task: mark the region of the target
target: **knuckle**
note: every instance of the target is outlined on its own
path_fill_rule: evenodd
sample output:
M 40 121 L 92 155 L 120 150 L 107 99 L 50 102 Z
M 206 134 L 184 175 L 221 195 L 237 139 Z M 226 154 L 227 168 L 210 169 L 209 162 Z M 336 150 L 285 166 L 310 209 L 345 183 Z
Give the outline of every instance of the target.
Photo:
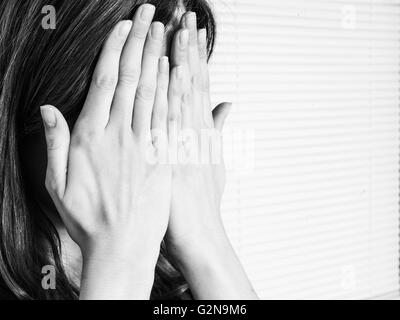
M 136 39 L 141 41 L 145 40 L 147 36 L 147 32 L 145 26 L 140 24 L 136 25 L 135 25 L 132 30 L 132 36 Z
M 159 75 L 157 85 L 157 89 L 160 93 L 161 94 L 165 94 L 167 92 L 169 83 L 168 82 L 168 76 L 163 75 Z
M 193 88 L 198 89 L 202 88 L 202 78 L 200 74 L 201 73 L 198 73 L 194 74 L 191 78 L 191 83 Z
M 139 84 L 138 88 L 137 89 L 136 96 L 138 99 L 147 101 L 152 99 L 154 97 L 155 91 L 155 87 L 151 85 L 147 84 Z
M 181 116 L 180 112 L 176 111 L 170 111 L 168 115 L 168 121 L 171 122 L 176 122 L 180 121 Z
M 162 43 L 161 41 L 156 39 L 152 39 L 146 46 L 146 54 L 155 58 L 158 58 L 161 50 Z
M 102 90 L 108 90 L 106 91 L 113 90 L 114 90 L 116 86 L 118 81 L 116 76 L 108 74 L 95 74 L 93 77 L 93 82 L 96 87 Z
M 95 130 L 91 130 L 85 129 L 84 130 L 77 128 L 76 133 L 72 136 L 71 140 L 71 144 L 76 147 L 81 147 L 85 148 L 93 144 L 94 140 L 95 142 L 97 138 L 97 133 Z
M 159 107 L 154 110 L 153 116 L 155 120 L 161 123 L 167 118 L 167 116 L 168 112 L 166 107 Z
M 111 40 L 108 46 L 108 49 L 113 51 L 120 52 L 121 52 L 125 43 L 125 40 L 119 37 L 115 36 L 111 39 Z
M 159 46 L 154 43 L 150 44 L 149 44 L 146 49 L 146 54 L 148 57 L 157 58 L 159 54 L 161 46 Z
M 166 82 L 162 82 L 162 81 L 158 83 L 158 85 L 157 89 L 160 95 L 164 96 L 164 94 L 165 96 L 168 90 L 168 83 Z
M 47 142 L 47 148 L 49 151 L 53 151 L 58 149 L 60 146 L 58 139 L 54 136 L 47 136 L 46 140 Z
M 174 96 L 181 96 L 183 92 L 183 89 L 181 85 L 175 84 L 173 85 L 171 85 L 170 90 L 170 94 Z
M 125 68 L 122 68 L 119 79 L 119 83 L 129 86 L 135 86 L 138 82 L 140 78 L 140 71 L 137 69 L 132 69 L 134 68 L 129 69 Z

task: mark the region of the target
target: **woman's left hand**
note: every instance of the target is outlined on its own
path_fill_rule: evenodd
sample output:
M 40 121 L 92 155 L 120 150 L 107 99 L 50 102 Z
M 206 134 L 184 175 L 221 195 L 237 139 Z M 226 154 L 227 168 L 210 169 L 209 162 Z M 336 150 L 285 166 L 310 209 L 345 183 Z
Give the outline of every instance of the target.
M 213 112 L 211 107 L 209 85 L 207 39 L 206 30 L 197 30 L 196 13 L 187 13 L 182 20 L 182 29 L 178 31 L 175 37 L 172 49 L 172 64 L 184 66 L 184 84 L 181 101 L 169 101 L 170 118 L 179 117 L 178 128 L 169 128 L 176 131 L 178 140 L 174 162 L 173 195 L 168 237 L 169 244 L 175 247 L 190 246 L 194 242 L 203 241 L 214 235 L 223 234 L 220 212 L 220 205 L 225 183 L 225 168 L 223 162 L 221 140 L 220 134 L 225 120 L 230 108 L 230 103 L 224 103 L 218 106 Z M 207 148 L 202 148 L 201 143 L 207 144 Z
M 207 37 L 206 30 L 197 30 L 196 14 L 189 12 L 182 19 L 182 29 L 178 31 L 175 37 L 172 50 L 172 64 L 183 66 L 185 71 L 183 80 L 184 86 L 181 100 L 169 99 L 170 119 L 181 118 L 176 129 L 176 122 L 170 122 L 170 132 L 174 130 L 178 133 L 177 156 L 173 171 L 171 212 L 167 236 L 167 249 L 179 266 L 190 286 L 195 299 L 253 299 L 257 298 L 245 273 L 229 241 L 224 229 L 220 213 L 221 200 L 225 184 L 225 167 L 223 162 L 221 136 L 223 125 L 231 107 L 231 103 L 222 103 L 212 111 L 210 99 L 208 61 Z M 179 89 L 171 87 L 170 92 L 175 92 Z

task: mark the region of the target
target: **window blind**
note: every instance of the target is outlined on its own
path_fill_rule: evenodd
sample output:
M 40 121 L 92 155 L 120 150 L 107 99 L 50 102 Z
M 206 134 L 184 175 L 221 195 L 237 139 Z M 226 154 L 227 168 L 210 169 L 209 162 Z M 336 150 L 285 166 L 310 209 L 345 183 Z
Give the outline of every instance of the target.
M 223 204 L 223 215 L 227 231 L 260 297 L 264 299 L 356 299 L 393 298 L 399 296 L 399 149 L 400 0 L 213 0 L 219 27 L 218 45 L 211 63 L 212 97 L 214 104 L 223 101 L 232 101 L 234 106 L 224 132 L 228 179 Z

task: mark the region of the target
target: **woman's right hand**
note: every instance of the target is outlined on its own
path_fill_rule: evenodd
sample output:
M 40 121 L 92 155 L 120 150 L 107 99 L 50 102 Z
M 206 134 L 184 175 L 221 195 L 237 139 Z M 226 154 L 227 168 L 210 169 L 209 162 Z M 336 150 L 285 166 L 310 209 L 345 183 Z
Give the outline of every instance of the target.
M 57 109 L 51 106 L 41 107 L 48 147 L 48 162 L 46 186 L 72 239 L 80 246 L 83 256 L 83 271 L 81 287 L 81 299 L 148 298 L 153 284 L 155 266 L 159 253 L 160 245 L 168 225 L 171 191 L 171 168 L 166 164 L 156 164 L 149 161 L 152 154 L 164 155 L 168 148 L 168 139 L 158 139 L 156 146 L 151 132 L 167 132 L 168 96 L 168 85 L 180 87 L 180 67 L 173 69 L 170 80 L 168 57 L 160 58 L 165 27 L 159 22 L 152 23 L 155 7 L 147 4 L 139 8 L 133 21 L 123 21 L 116 26 L 105 44 L 97 65 L 85 104 L 71 136 L 65 119 Z

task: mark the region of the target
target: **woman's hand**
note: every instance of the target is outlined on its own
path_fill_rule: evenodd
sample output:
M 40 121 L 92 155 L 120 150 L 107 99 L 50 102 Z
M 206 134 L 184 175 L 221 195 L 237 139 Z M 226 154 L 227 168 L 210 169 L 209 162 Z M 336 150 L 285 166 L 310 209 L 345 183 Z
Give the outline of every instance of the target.
M 206 30 L 197 30 L 196 13 L 187 13 L 182 20 L 183 29 L 177 31 L 172 48 L 172 64 L 184 66 L 184 74 L 182 98 L 178 103 L 173 103 L 170 98 L 169 114 L 179 114 L 179 119 L 177 157 L 171 159 L 175 162 L 173 169 L 174 174 L 170 224 L 168 235 L 168 241 L 175 246 L 185 245 L 199 240 L 223 231 L 220 213 L 220 205 L 225 183 L 225 169 L 222 156 L 221 135 L 223 124 L 230 108 L 230 103 L 224 103 L 216 108 L 213 115 L 210 100 L 208 72 L 208 58 Z M 202 143 L 208 145 L 205 149 Z
M 221 132 L 230 108 L 230 103 L 223 103 L 212 111 L 210 99 L 207 40 L 206 30 L 197 31 L 196 13 L 187 13 L 182 20 L 182 29 L 177 34 L 174 41 L 172 56 L 173 64 L 184 66 L 184 90 L 181 103 L 177 104 L 170 100 L 169 111 L 173 114 L 181 114 L 180 139 L 178 146 L 179 153 L 176 164 L 173 169 L 171 214 L 167 236 L 167 248 L 177 262 L 185 276 L 195 297 L 199 299 L 254 299 L 256 296 L 231 246 L 224 229 L 220 213 L 221 200 L 225 183 L 225 170 L 222 153 Z
M 220 213 L 220 205 L 225 182 L 225 172 L 220 141 L 220 134 L 225 119 L 229 111 L 230 104 L 226 103 L 220 105 L 215 111 L 214 118 L 212 111 L 209 91 L 208 58 L 206 30 L 197 30 L 196 13 L 187 13 L 182 20 L 183 29 L 177 31 L 172 48 L 172 64 L 184 66 L 184 86 L 181 101 L 177 104 L 170 101 L 169 112 L 180 114 L 179 143 L 176 164 L 173 168 L 174 173 L 171 212 L 168 234 L 168 241 L 171 247 L 191 246 L 194 242 L 201 242 L 224 233 Z M 209 148 L 202 148 L 201 142 L 208 144 Z M 208 135 L 212 139 L 204 139 Z
M 85 104 L 70 139 L 67 123 L 62 115 L 56 108 L 49 106 L 42 107 L 42 115 L 45 125 L 48 148 L 48 163 L 46 186 L 72 238 L 81 248 L 84 261 L 81 289 L 81 299 L 148 298 L 153 284 L 154 269 L 159 253 L 160 245 L 167 228 L 171 198 L 171 166 L 150 162 L 154 154 L 162 156 L 168 149 L 167 139 L 158 139 L 157 144 L 153 143 L 152 132 L 167 132 L 169 65 L 167 57 L 160 58 L 165 27 L 159 22 L 151 23 L 156 9 L 150 5 L 144 5 L 139 8 L 133 21 L 123 21 L 116 26 L 105 44 L 97 65 Z M 172 71 L 171 83 L 178 82 L 179 68 Z

